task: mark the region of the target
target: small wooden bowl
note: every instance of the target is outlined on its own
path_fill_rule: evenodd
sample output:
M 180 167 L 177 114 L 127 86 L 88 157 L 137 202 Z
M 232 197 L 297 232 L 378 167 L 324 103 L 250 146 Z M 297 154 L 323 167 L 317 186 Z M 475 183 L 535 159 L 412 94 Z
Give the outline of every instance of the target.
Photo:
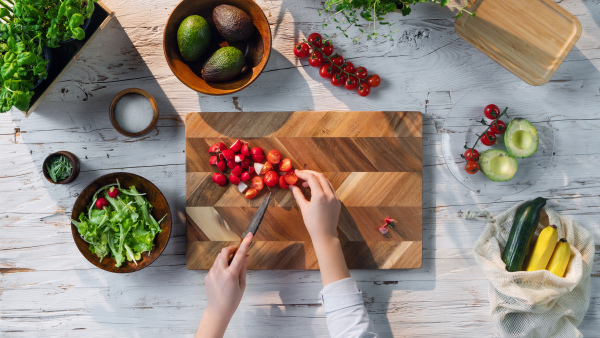
M 46 179 L 50 182 L 54 184 L 65 184 L 69 183 L 73 181 L 78 177 L 80 170 L 80 163 L 78 159 L 75 155 L 70 152 L 66 151 L 60 151 L 51 154 L 47 156 L 43 163 L 42 167 L 42 171 Z M 51 158 L 55 156 L 60 156 L 58 155 L 63 155 L 68 159 L 72 166 L 71 175 L 67 178 L 61 181 L 55 182 L 51 179 L 46 170 L 46 166 Z
M 146 134 L 156 127 L 159 117 L 159 113 L 158 106 L 155 99 L 147 92 L 141 89 L 137 88 L 130 88 L 124 90 L 120 92 L 115 96 L 111 102 L 109 109 L 109 115 L 111 123 L 116 130 L 123 135 L 130 137 L 139 137 Z M 121 127 L 117 122 L 115 116 L 115 108 L 118 101 L 119 101 L 124 95 L 135 93 L 145 96 L 150 102 L 153 108 L 153 118 L 147 128 L 139 132 L 135 133 L 128 132 L 121 128 Z
M 151 214 L 157 221 L 165 215 L 167 215 L 160 225 L 162 232 L 156 235 L 154 242 L 154 247 L 149 256 L 147 252 L 143 253 L 141 259 L 137 263 L 125 261 L 119 268 L 115 266 L 115 259 L 107 255 L 100 263 L 100 258 L 90 251 L 88 243 L 84 241 L 80 235 L 76 226 L 71 223 L 72 235 L 74 240 L 79 250 L 88 261 L 97 267 L 110 272 L 119 273 L 126 273 L 138 271 L 146 267 L 158 258 L 165 248 L 170 238 L 172 220 L 169 206 L 167 200 L 158 188 L 148 180 L 142 177 L 131 173 L 120 172 L 118 173 L 113 173 L 102 176 L 95 180 L 82 191 L 75 202 L 72 213 L 72 219 L 77 220 L 82 212 L 87 212 L 87 208 L 95 192 L 102 187 L 109 184 L 114 183 L 118 180 L 121 186 L 127 188 L 134 185 L 140 193 L 146 193 L 145 196 L 154 207 Z
M 269 23 L 262 9 L 253 0 L 183 0 L 177 5 L 168 18 L 164 31 L 163 40 L 164 54 L 169 67 L 177 78 L 188 87 L 200 93 L 211 95 L 224 95 L 233 93 L 247 87 L 260 75 L 267 63 L 271 52 L 272 41 Z M 201 76 L 202 66 L 218 48 L 231 45 L 241 50 L 246 56 L 246 64 L 250 69 L 231 81 L 218 83 L 214 82 L 206 82 Z M 187 63 L 182 59 L 177 42 L 177 31 L 182 21 L 187 17 L 195 14 L 200 15 L 208 22 L 211 29 L 211 42 L 203 56 L 198 61 Z M 255 31 L 251 39 L 243 43 L 229 44 L 218 32 L 215 27 L 212 15 L 213 9 L 220 4 L 228 4 L 239 8 L 244 11 L 250 16 L 255 27 Z

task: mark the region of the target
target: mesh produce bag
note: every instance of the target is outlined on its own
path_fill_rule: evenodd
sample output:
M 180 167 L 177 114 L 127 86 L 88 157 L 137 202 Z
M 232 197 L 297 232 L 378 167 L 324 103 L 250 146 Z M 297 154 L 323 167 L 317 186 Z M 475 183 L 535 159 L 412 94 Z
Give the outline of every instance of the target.
M 467 212 L 465 218 L 482 218 L 488 221 L 487 227 L 476 243 L 474 250 L 475 259 L 489 280 L 489 299 L 492 317 L 501 333 L 509 337 L 584 337 L 576 327 L 581 323 L 589 305 L 590 295 L 590 277 L 594 254 L 594 240 L 592 235 L 576 221 L 562 217 L 548 207 L 543 208 L 548 216 L 549 224 L 538 224 L 536 235 L 547 225 L 552 224 L 557 226 L 558 238 L 566 238 L 571 248 L 571 258 L 564 278 L 558 277 L 546 270 L 530 272 L 523 271 L 513 272 L 506 271 L 501 256 L 512 226 L 514 216 L 521 203 L 513 207 L 496 217 L 492 217 L 486 212 L 475 214 Z M 532 245 L 536 244 L 532 239 Z

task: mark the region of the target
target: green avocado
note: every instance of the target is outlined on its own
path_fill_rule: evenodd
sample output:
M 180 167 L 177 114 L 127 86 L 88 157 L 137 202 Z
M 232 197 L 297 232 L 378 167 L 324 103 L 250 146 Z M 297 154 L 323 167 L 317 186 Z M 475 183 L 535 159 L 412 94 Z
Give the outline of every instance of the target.
M 209 25 L 203 17 L 196 15 L 192 15 L 185 18 L 180 25 L 177 34 L 177 39 L 179 50 L 184 60 L 190 62 L 198 60 L 206 50 L 210 42 L 211 36 Z
M 481 155 L 478 162 L 481 170 L 490 180 L 500 182 L 507 181 L 513 178 L 516 173 L 518 168 L 518 164 L 515 158 L 505 151 L 497 149 L 492 149 L 484 151 Z
M 251 17 L 244 11 L 234 6 L 223 4 L 214 8 L 213 13 L 213 20 L 218 31 L 228 42 L 240 42 L 248 39 L 254 34 L 254 26 Z
M 506 147 L 509 153 L 515 157 L 520 158 L 528 157 L 536 153 L 539 142 L 539 136 L 537 131 L 533 124 L 522 118 L 516 118 L 511 121 L 507 127 L 504 138 Z
M 245 65 L 245 58 L 243 53 L 239 49 L 229 46 L 218 49 L 209 59 L 204 65 L 202 71 L 202 76 L 205 81 L 210 82 L 225 82 L 231 80 L 239 75 Z

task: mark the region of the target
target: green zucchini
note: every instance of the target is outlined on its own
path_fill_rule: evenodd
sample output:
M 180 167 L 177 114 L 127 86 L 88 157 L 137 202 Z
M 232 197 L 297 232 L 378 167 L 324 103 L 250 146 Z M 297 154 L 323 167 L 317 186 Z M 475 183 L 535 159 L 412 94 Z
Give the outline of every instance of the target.
M 531 201 L 524 203 L 516 212 L 513 223 L 502 257 L 502 259 L 506 265 L 506 270 L 510 272 L 522 271 L 525 259 L 529 251 L 531 241 L 539 222 L 541 209 L 546 205 L 546 199 L 539 197 Z

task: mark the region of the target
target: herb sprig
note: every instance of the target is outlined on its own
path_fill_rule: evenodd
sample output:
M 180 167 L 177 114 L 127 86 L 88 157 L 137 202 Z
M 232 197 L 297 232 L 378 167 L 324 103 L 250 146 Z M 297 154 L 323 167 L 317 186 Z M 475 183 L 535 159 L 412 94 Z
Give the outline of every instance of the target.
M 72 171 L 72 166 L 69 160 L 63 155 L 58 155 L 52 157 L 49 162 L 46 166 L 46 171 L 52 180 L 52 181 L 56 183 L 62 181 L 66 179 L 71 175 Z

